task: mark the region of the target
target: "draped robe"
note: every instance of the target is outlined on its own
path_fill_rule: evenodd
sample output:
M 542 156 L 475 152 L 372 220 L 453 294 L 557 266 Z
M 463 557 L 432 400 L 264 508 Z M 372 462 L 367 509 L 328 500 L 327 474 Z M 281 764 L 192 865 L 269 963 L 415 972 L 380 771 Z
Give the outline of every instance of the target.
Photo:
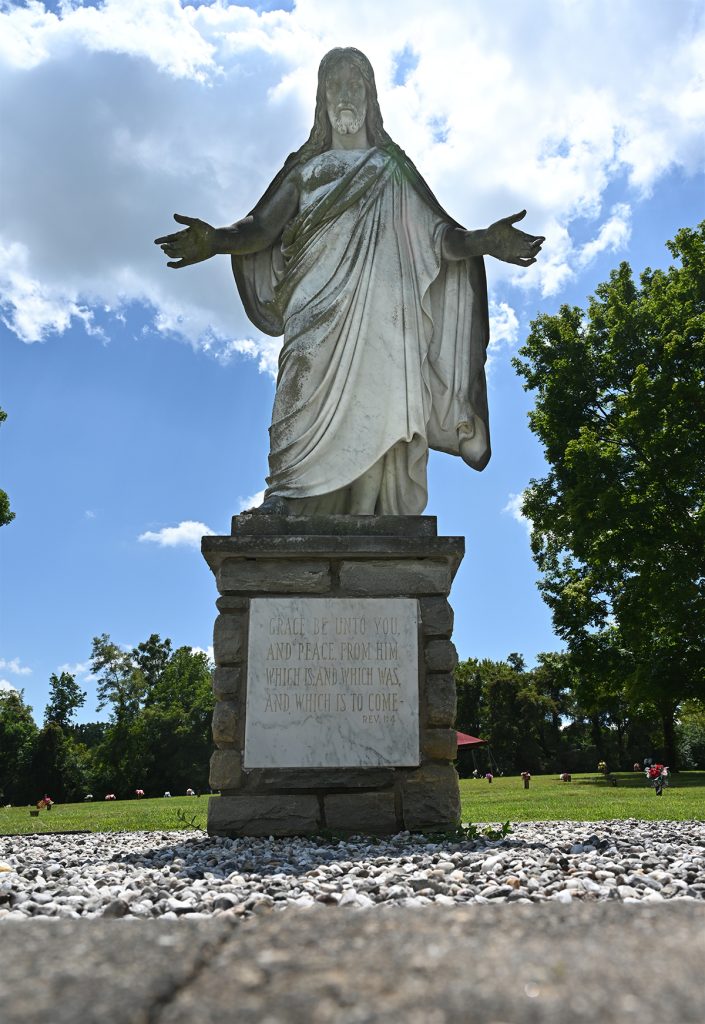
M 383 459 L 376 513 L 421 514 L 427 501 L 426 468 L 429 448 L 460 455 L 459 428 L 471 439 L 463 446 L 462 458 L 475 469 L 483 469 L 490 455 L 484 363 L 488 336 L 487 296 L 482 258 L 446 261 L 441 254 L 444 231 L 457 224 L 441 208 L 411 162 L 395 146 L 395 152 L 376 148 L 346 154 L 338 180 L 315 188 L 315 163 L 327 155 L 314 157 L 298 171 L 301 190 L 300 210 L 274 245 L 258 253 L 232 257 L 234 274 L 248 316 L 265 334 L 284 335 L 272 418 L 267 494 L 289 498 L 292 510 L 302 513 L 349 511 L 350 485 Z

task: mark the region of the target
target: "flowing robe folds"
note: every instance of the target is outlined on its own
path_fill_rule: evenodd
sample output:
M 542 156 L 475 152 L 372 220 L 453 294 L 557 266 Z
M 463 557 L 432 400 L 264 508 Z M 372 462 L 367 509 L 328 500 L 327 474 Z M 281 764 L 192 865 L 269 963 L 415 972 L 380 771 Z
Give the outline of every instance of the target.
M 233 269 L 248 317 L 266 334 L 284 335 L 270 433 L 268 493 L 292 499 L 293 510 L 303 513 L 349 511 L 350 485 L 380 460 L 384 459 L 376 513 L 420 514 L 427 501 L 426 468 L 429 447 L 463 457 L 473 468 L 482 469 L 490 457 L 484 365 L 488 333 L 486 285 L 481 257 L 451 262 L 442 258 L 443 233 L 454 221 L 443 211 L 411 163 L 401 154 L 375 148 L 350 154 L 336 181 L 306 191 L 307 169 L 326 155 L 312 158 L 299 172 L 302 189 L 299 214 L 288 224 L 279 243 L 257 254 L 233 257 Z M 460 452 L 459 430 L 467 439 Z

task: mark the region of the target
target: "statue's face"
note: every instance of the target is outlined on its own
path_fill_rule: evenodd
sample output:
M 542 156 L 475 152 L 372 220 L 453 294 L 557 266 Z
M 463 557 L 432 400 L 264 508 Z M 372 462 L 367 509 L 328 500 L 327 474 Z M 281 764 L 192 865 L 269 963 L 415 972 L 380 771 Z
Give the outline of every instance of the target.
M 367 111 L 366 88 L 364 79 L 353 63 L 343 59 L 329 73 L 326 79 L 326 97 L 328 114 L 332 127 L 341 135 L 356 134 L 365 123 Z

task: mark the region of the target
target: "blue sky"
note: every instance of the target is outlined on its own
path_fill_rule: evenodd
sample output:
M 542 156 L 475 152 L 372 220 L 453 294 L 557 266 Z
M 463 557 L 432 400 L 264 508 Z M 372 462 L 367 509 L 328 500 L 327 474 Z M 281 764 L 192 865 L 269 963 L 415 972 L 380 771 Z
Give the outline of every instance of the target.
M 245 214 L 310 127 L 318 61 L 333 45 L 357 45 L 374 64 L 386 128 L 415 161 L 447 210 L 473 228 L 527 206 L 527 229 L 548 236 L 539 264 L 526 272 L 487 260 L 493 330 L 488 380 L 494 458 L 481 475 L 449 456 L 431 456 L 428 514 L 437 516 L 440 534 L 466 536 L 467 553 L 452 593 L 459 655 L 498 658 L 519 650 L 532 665 L 537 653 L 559 647 L 536 587 L 526 527 L 515 513 L 516 497 L 546 466 L 525 419 L 531 404 L 509 362 L 534 317 L 566 303 L 581 305 L 622 258 L 636 270 L 669 264 L 664 241 L 705 216 L 705 9 L 700 2 L 536 0 L 371 2 L 219 3 L 180 4 L 174 0 L 110 0 L 101 4 L 0 4 L 0 404 L 9 414 L 0 431 L 0 485 L 8 491 L 17 519 L 0 530 L 0 686 L 21 688 L 41 719 L 52 671 L 74 670 L 89 696 L 80 718 L 95 719 L 95 684 L 87 671 L 92 637 L 106 631 L 120 644 L 134 645 L 154 633 L 206 650 L 211 642 L 216 587 L 197 547 L 202 530 L 228 533 L 230 516 L 263 487 L 277 343 L 258 334 L 245 318 L 224 257 L 182 272 L 169 271 L 151 239 L 170 230 L 174 210 L 225 224 Z

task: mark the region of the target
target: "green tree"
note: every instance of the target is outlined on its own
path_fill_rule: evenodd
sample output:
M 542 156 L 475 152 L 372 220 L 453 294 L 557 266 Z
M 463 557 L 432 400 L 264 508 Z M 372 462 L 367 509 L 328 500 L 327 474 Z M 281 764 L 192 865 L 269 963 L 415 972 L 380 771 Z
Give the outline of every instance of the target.
M 45 725 L 53 723 L 66 732 L 70 727 L 76 711 L 85 704 L 86 692 L 80 689 L 73 674 L 63 671 L 59 677 L 55 673 L 50 676 L 50 698 L 45 710 Z
M 159 634 L 151 634 L 147 641 L 138 644 L 132 653 L 134 662 L 141 672 L 143 677 L 146 689 L 145 703 L 149 703 L 152 690 L 156 687 L 172 656 L 172 644 L 170 639 L 161 640 Z
M 66 739 L 62 729 L 55 723 L 49 722 L 37 735 L 33 748 L 30 769 L 30 773 L 33 786 L 33 800 L 38 800 L 47 794 L 60 803 L 66 800 L 66 790 L 64 770 Z
M 524 656 L 516 652 L 512 652 L 507 656 L 506 661 L 509 666 L 517 673 L 523 673 L 526 669 L 526 662 Z
M 537 773 L 545 767 L 545 756 L 541 749 L 540 738 L 540 727 L 549 709 L 549 704 L 537 691 L 528 674 L 518 672 L 505 662 L 482 661 L 481 670 L 485 676 L 485 705 L 483 738 L 489 738 L 494 756 L 502 771 L 507 772 L 529 770 Z
M 705 769 L 705 702 L 695 700 L 685 702 L 680 712 L 677 727 L 677 740 L 682 766 L 689 769 Z
M 72 732 L 74 740 L 83 746 L 88 750 L 95 748 L 104 740 L 108 727 L 108 723 L 102 722 L 91 722 L 87 723 L 80 723 L 72 727 Z
M 182 791 L 189 787 L 203 789 L 207 787 L 210 755 L 212 751 L 211 724 L 213 705 L 211 667 L 206 654 L 184 646 L 173 652 L 171 641 L 153 633 L 148 640 L 126 652 L 112 642 L 108 634 L 93 639 L 92 669 L 98 678 L 99 707 L 111 706 L 110 720 L 103 739 L 93 751 L 93 784 L 99 790 L 105 788 L 122 795 L 131 794 L 137 787 L 151 792 Z
M 456 728 L 460 731 L 476 736 L 481 735 L 485 696 L 484 691 L 484 680 L 479 661 L 475 659 L 468 659 L 458 663 L 455 669 L 455 676 L 457 695 Z
M 495 662 L 489 659 L 469 659 L 456 666 L 455 676 L 458 694 L 457 728 L 487 740 L 490 745 L 493 757 L 503 772 L 525 770 L 538 771 L 545 766 L 546 757 L 541 748 L 540 739 L 543 721 L 550 712 L 550 702 L 537 691 L 530 673 L 524 671 L 524 659 L 519 655 L 513 655 L 513 666 L 506 661 Z
M 32 708 L 25 704 L 22 693 L 13 689 L 8 690 L 0 689 L 0 791 L 3 800 L 12 803 L 23 803 L 33 799 L 33 788 L 30 773 L 30 765 L 33 747 L 38 731 L 32 715 Z
M 214 701 L 212 690 L 211 666 L 205 653 L 185 646 L 175 651 L 149 695 L 149 701 L 141 717 L 140 727 L 147 759 L 145 765 L 144 786 L 155 792 L 164 791 L 183 792 L 189 787 L 200 790 L 207 789 L 210 757 L 213 749 L 211 724 Z
M 634 665 L 623 687 L 631 706 L 653 706 L 660 716 L 667 759 L 675 765 L 675 719 L 683 699 L 703 693 L 705 673 L 705 222 L 696 230 L 682 229 L 667 247 L 680 264 L 663 271 L 645 270 L 637 287 L 626 262 L 599 286 L 586 311 L 564 305 L 557 315 L 538 317 L 515 365 L 537 400 L 529 424 L 544 446 L 549 472 L 543 479 L 530 481 L 522 508 L 532 524 L 532 551 L 542 576 L 539 588 L 552 611 L 556 630 L 583 665 L 595 635 L 614 623 Z
M 109 635 L 104 633 L 92 640 L 91 667 L 92 672 L 97 678 L 98 711 L 112 705 L 111 718 L 116 722 L 128 722 L 136 718 L 141 708 L 146 692 L 145 678 L 138 665 L 134 651 L 125 651 L 112 641 Z
M 0 526 L 5 525 L 12 521 L 15 517 L 15 515 L 10 509 L 10 505 L 8 495 L 4 490 L 0 489 Z M 7 419 L 7 413 L 0 407 L 0 425 Z
M 136 662 L 134 651 L 125 651 L 112 641 L 108 634 L 102 634 L 92 640 L 91 670 L 97 678 L 98 709 L 111 708 L 109 725 L 103 741 L 94 752 L 92 783 L 95 788 L 106 789 L 122 796 L 143 787 L 146 754 L 140 720 L 146 689 L 145 679 Z
M 537 655 L 537 665 L 530 673 L 531 682 L 537 693 L 543 698 L 545 714 L 537 723 L 537 738 L 542 750 L 544 765 L 554 771 L 573 770 L 573 765 L 568 755 L 570 749 L 565 732 L 565 727 L 569 719 L 573 718 L 575 709 L 574 691 L 576 684 L 576 672 L 570 654 L 566 652 L 544 652 Z
M 58 677 L 55 673 L 50 676 L 50 697 L 45 709 L 44 726 L 37 736 L 33 748 L 31 766 L 32 781 L 35 787 L 35 798 L 48 793 L 56 802 L 80 798 L 85 795 L 90 758 L 85 747 L 76 741 L 72 721 L 77 710 L 85 704 L 86 694 L 78 685 L 73 674 L 63 671 Z

